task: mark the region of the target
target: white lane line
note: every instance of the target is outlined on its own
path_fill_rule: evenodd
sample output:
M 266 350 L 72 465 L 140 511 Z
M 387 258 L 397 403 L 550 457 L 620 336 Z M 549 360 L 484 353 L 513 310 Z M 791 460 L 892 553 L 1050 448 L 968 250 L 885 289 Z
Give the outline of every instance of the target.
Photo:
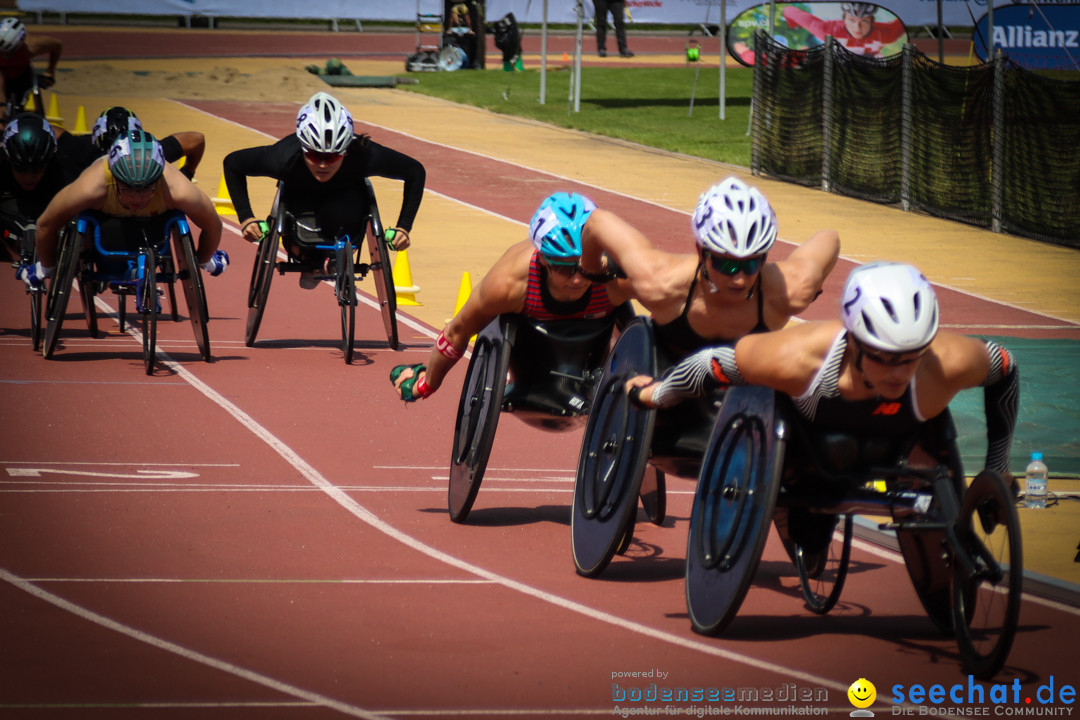
M 218 584 L 266 585 L 283 584 L 312 585 L 324 584 L 341 585 L 484 585 L 492 583 L 482 579 L 438 579 L 428 578 L 406 579 L 362 579 L 350 578 L 328 579 L 250 579 L 236 578 L 232 579 L 210 578 L 23 578 L 27 582 L 38 584 L 55 583 L 63 584 L 76 583 L 107 584 Z
M 383 720 L 384 716 L 269 677 L 248 669 L 160 638 L 109 618 L 46 591 L 0 567 L 0 579 L 36 598 L 53 605 L 73 615 L 161 650 L 268 688 L 289 696 L 302 699 L 314 704 L 332 709 L 349 716 L 377 720 Z

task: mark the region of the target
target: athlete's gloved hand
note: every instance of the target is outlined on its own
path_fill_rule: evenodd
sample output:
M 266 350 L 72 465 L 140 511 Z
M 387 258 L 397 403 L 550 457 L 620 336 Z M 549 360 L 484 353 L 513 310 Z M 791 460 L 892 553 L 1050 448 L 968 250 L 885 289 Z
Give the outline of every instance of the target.
M 411 244 L 411 240 L 409 234 L 406 230 L 399 228 L 387 228 L 384 233 L 384 238 L 393 250 L 399 251 L 407 249 Z
M 422 364 L 414 365 L 399 365 L 394 367 L 390 374 L 390 378 L 402 399 L 406 402 L 412 402 L 430 396 L 434 391 L 426 383 L 419 375 L 426 372 L 426 367 Z M 412 370 L 412 375 L 399 383 L 399 378 L 406 369 Z
M 40 262 L 36 262 L 31 264 L 22 264 L 18 267 L 17 274 L 17 278 L 25 283 L 29 287 L 33 289 L 39 289 L 43 287 L 45 279 L 51 277 L 54 273 L 55 267 L 44 268 Z
M 229 265 L 229 257 L 226 251 L 222 250 L 216 250 L 211 260 L 201 265 L 202 270 L 215 277 L 221 275 Z

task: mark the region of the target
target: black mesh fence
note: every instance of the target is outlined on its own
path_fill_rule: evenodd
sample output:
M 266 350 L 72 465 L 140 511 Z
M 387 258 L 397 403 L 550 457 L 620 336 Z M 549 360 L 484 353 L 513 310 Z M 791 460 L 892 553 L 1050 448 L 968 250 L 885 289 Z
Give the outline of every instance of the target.
M 1080 144 L 1080 82 L 1055 79 L 1021 68 L 1007 59 L 966 68 L 936 63 L 909 45 L 900 56 L 887 59 L 859 57 L 832 42 L 810 51 L 792 51 L 761 33 L 755 39 L 758 60 L 754 77 L 752 170 L 804 185 L 816 185 L 838 193 L 919 210 L 941 217 L 1080 248 L 1080 166 L 1076 149 Z

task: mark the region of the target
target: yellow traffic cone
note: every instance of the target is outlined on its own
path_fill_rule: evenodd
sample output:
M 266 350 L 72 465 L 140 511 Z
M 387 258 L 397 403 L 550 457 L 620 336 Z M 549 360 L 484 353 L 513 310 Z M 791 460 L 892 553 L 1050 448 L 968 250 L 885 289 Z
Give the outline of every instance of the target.
M 236 211 L 230 198 L 224 176 L 222 176 L 217 196 L 212 199 L 219 215 L 236 215 Z
M 84 106 L 80 105 L 78 108 L 75 125 L 73 132 L 75 134 L 86 134 L 90 132 L 87 126 L 86 114 Z
M 37 112 L 35 96 L 32 93 L 28 95 L 26 105 L 25 103 L 24 110 L 27 112 Z
M 392 276 L 398 306 L 418 306 L 423 305 L 416 300 L 415 294 L 419 292 L 420 288 L 413 284 L 408 258 L 407 250 L 400 250 L 393 267 Z
M 60 115 L 58 99 L 56 94 L 51 94 L 50 99 L 49 106 L 46 118 L 50 123 L 62 126 L 63 124 L 63 119 Z
M 454 312 L 455 317 L 459 313 L 471 294 L 472 288 L 470 274 L 466 271 L 463 275 L 457 298 L 455 305 Z

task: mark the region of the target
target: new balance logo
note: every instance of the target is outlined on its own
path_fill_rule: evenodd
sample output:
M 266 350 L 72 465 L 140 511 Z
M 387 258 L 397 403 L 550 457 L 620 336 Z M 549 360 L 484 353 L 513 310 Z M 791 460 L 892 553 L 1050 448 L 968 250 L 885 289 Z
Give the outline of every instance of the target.
M 901 403 L 895 402 L 883 402 L 873 411 L 872 415 L 881 415 L 892 416 L 898 414 L 902 406 Z

